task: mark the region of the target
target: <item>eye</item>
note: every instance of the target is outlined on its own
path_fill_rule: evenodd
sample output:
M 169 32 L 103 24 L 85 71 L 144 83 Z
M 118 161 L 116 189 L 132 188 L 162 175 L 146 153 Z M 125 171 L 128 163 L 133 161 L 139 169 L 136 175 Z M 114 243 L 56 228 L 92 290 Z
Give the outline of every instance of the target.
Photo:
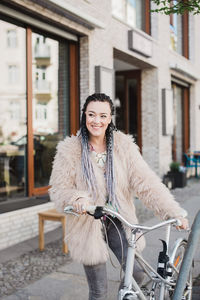
M 90 117 L 94 117 L 94 114 L 92 113 L 88 113 L 89 118 Z
M 104 118 L 108 117 L 105 115 L 100 116 L 103 118 Z

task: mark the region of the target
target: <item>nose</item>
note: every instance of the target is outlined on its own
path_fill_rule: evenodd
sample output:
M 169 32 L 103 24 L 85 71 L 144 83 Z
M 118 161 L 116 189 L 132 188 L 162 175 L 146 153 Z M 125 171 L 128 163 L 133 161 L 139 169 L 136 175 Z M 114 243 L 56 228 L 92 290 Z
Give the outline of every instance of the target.
M 94 120 L 92 121 L 96 124 L 98 124 L 100 121 L 100 117 L 99 116 L 95 116 Z

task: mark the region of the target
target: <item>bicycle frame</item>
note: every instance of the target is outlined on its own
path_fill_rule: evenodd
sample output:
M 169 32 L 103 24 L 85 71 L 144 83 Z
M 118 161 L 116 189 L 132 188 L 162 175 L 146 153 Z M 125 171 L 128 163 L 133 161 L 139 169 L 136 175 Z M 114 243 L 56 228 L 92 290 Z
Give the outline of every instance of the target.
M 152 282 L 152 286 L 149 299 L 154 300 L 155 299 L 154 290 L 156 284 L 160 284 L 159 295 L 159 300 L 164 300 L 166 286 L 173 287 L 174 283 L 170 281 L 170 277 L 163 278 L 143 257 L 136 252 L 136 246 L 137 242 L 136 238 L 136 234 L 141 231 L 149 232 L 162 227 L 166 227 L 166 234 L 165 241 L 168 249 L 169 244 L 170 232 L 172 224 L 178 223 L 177 219 L 171 219 L 160 223 L 150 227 L 135 224 L 131 224 L 127 221 L 118 213 L 106 207 L 102 207 L 103 214 L 107 214 L 116 217 L 131 229 L 131 237 L 129 241 L 126 263 L 124 283 L 124 287 L 120 290 L 118 296 L 118 300 L 128 299 L 135 300 L 133 299 L 148 300 L 140 288 L 135 280 L 132 275 L 133 273 L 135 258 L 136 257 L 138 258 L 138 262 L 142 267 L 144 271 L 148 276 Z M 168 265 L 168 270 L 174 269 L 176 272 L 176 269 L 173 265 L 173 257 L 174 259 L 173 252 Z M 77 215 L 76 213 L 72 211 L 73 207 L 67 207 L 63 210 L 67 213 L 71 213 Z M 92 206 L 86 209 L 91 214 L 95 212 L 97 206 Z M 177 248 L 179 244 L 182 239 L 177 240 Z M 128 298 L 124 298 L 125 296 L 130 297 Z M 153 272 L 153 277 L 152 275 L 150 272 Z
M 138 258 L 138 262 L 141 266 L 152 282 L 152 286 L 150 298 L 151 300 L 155 299 L 154 294 L 154 290 L 155 284 L 160 284 L 159 293 L 159 300 L 164 300 L 165 294 L 165 290 L 166 286 L 173 287 L 174 283 L 170 282 L 170 277 L 164 278 L 139 254 L 136 251 L 136 231 L 133 230 L 131 236 L 129 243 L 127 256 L 125 274 L 124 285 L 123 289 L 119 290 L 118 300 L 123 300 L 125 295 L 132 295 L 132 299 L 136 299 L 147 300 L 147 299 L 143 292 L 140 288 L 137 283 L 132 276 L 132 272 L 134 265 L 136 256 Z M 177 272 L 176 268 L 173 264 L 174 256 L 179 245 L 184 238 L 179 238 L 175 243 L 174 249 L 170 256 L 170 261 L 169 259 L 167 271 L 171 271 L 171 268 Z M 169 242 L 171 225 L 169 224 L 166 229 L 166 235 L 165 239 L 167 246 L 168 250 Z M 152 274 L 150 274 L 153 273 L 153 277 Z
M 119 295 L 118 300 L 123 300 L 123 297 L 127 294 L 132 295 L 132 299 L 137 299 L 146 300 L 146 298 L 144 294 L 132 276 L 132 272 L 134 265 L 135 261 L 135 257 L 138 257 L 141 264 L 145 272 L 151 279 L 153 281 L 154 281 L 156 277 L 156 282 L 160 281 L 161 283 L 160 291 L 160 295 L 159 299 L 161 300 L 164 299 L 164 294 L 165 286 L 166 284 L 170 285 L 170 283 L 158 274 L 155 270 L 143 257 L 136 253 L 136 234 L 138 230 L 132 230 L 131 237 L 129 241 L 128 251 L 127 256 L 125 273 L 124 284 L 124 288 L 119 291 Z M 167 225 L 166 237 L 165 240 L 167 244 L 167 248 L 169 244 L 170 230 L 170 225 Z M 154 278 L 151 275 L 143 265 L 144 265 L 154 274 Z M 131 292 L 132 287 L 137 292 Z
M 153 287 L 156 283 L 160 283 L 159 296 L 159 300 L 163 300 L 165 295 L 165 286 L 173 286 L 173 283 L 169 281 L 169 277 L 164 278 L 141 256 L 136 252 L 136 233 L 142 231 L 140 230 L 151 231 L 162 227 L 166 227 L 166 233 L 165 240 L 167 247 L 167 255 L 168 253 L 169 241 L 170 237 L 171 225 L 174 223 L 178 223 L 176 219 L 167 220 L 151 227 L 136 225 L 132 225 L 127 222 L 122 216 L 115 212 L 114 215 L 124 223 L 133 229 L 131 229 L 131 237 L 129 241 L 128 251 L 127 256 L 125 273 L 124 284 L 124 288 L 119 291 L 118 300 L 123 300 L 126 295 L 130 295 L 133 297 L 130 299 L 138 299 L 145 300 L 147 299 L 135 280 L 132 275 L 133 270 L 135 261 L 135 256 L 137 256 L 146 274 L 149 276 L 153 283 L 151 292 L 150 299 L 155 299 L 153 293 Z M 173 256 L 171 260 L 170 260 L 168 268 L 172 268 L 176 270 L 171 261 L 173 261 Z M 104 212 L 113 213 L 112 210 L 106 208 Z M 154 274 L 153 278 L 150 273 L 147 269 L 148 269 Z M 146 267 L 144 269 L 143 265 Z

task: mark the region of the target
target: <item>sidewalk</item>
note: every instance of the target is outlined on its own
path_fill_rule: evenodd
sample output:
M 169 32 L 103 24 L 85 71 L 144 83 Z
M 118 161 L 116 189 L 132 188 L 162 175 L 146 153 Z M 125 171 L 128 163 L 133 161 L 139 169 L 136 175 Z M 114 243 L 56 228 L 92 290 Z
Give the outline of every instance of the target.
M 59 228 L 54 231 L 45 235 L 45 251 L 40 253 L 38 249 L 38 239 L 36 238 L 30 240 L 19 244 L 11 248 L 0 251 L 0 292 L 5 286 L 1 284 L 2 275 L 7 276 L 6 282 L 13 282 L 12 277 L 19 281 L 17 283 L 18 288 L 12 291 L 12 286 L 10 287 L 11 295 L 7 296 L 1 292 L 0 294 L 1 300 L 88 300 L 88 288 L 82 266 L 71 261 L 69 255 L 62 254 L 61 237 L 61 229 Z M 194 180 L 189 182 L 187 187 L 183 189 L 177 189 L 172 192 L 176 198 L 188 212 L 190 224 L 192 223 L 196 214 L 200 208 L 200 182 Z M 151 233 L 146 235 L 147 247 L 144 251 L 144 256 L 150 262 L 157 263 L 151 259 L 161 250 L 161 243 L 159 240 L 163 235 L 163 229 Z M 120 279 L 120 269 L 115 269 L 108 261 L 108 274 L 109 300 L 117 299 L 117 291 Z M 140 221 L 147 225 L 156 223 L 158 219 L 151 218 L 151 214 L 141 207 L 141 203 L 137 202 L 137 209 Z M 200 272 L 200 253 L 196 250 L 194 269 L 194 278 L 197 278 Z M 200 299 L 200 280 L 197 280 L 194 290 L 193 300 Z M 172 241 L 181 235 L 185 236 L 186 234 L 182 232 L 178 232 L 174 229 L 172 233 Z M 112 257 L 116 265 L 116 260 Z

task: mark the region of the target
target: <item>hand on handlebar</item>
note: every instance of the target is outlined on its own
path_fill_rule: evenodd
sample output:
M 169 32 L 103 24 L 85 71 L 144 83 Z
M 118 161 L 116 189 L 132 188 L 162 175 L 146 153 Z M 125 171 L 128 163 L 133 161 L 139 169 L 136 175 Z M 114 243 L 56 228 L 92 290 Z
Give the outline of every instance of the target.
M 187 218 L 181 217 L 176 218 L 180 221 L 181 225 L 177 225 L 176 227 L 178 230 L 185 229 L 183 230 L 188 230 L 189 228 L 189 223 Z
M 89 198 L 81 197 L 77 199 L 73 204 L 73 209 L 76 213 L 81 214 L 85 214 L 87 213 L 86 209 L 89 205 L 90 203 Z

